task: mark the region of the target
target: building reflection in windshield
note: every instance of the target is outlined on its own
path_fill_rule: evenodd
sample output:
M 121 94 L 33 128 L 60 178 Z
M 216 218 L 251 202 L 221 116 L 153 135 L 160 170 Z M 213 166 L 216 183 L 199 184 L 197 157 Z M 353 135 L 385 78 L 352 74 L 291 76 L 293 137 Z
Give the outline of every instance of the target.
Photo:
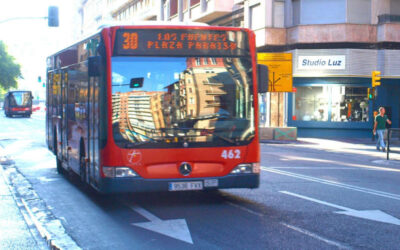
M 147 63 L 132 57 L 129 68 L 118 67 L 119 63 L 115 61 L 113 65 L 113 125 L 115 141 L 127 141 L 134 143 L 153 141 L 176 142 L 182 138 L 190 142 L 201 142 L 214 141 L 216 137 L 228 140 L 241 140 L 245 137 L 251 136 L 254 132 L 251 97 L 250 93 L 249 62 L 235 58 L 175 58 L 179 63 L 172 62 L 170 58 L 159 64 L 155 63 L 159 58 Z M 129 80 L 136 77 L 144 77 L 144 84 L 139 88 L 130 88 Z M 184 65 L 181 60 L 185 60 Z

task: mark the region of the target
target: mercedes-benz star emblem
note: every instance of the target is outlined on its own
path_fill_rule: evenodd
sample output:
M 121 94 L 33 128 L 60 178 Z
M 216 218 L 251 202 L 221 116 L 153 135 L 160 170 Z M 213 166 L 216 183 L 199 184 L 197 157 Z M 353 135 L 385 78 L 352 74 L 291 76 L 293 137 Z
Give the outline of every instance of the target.
M 180 173 L 184 176 L 188 176 L 192 171 L 192 168 L 190 164 L 186 162 L 185 162 L 181 164 L 179 168 Z

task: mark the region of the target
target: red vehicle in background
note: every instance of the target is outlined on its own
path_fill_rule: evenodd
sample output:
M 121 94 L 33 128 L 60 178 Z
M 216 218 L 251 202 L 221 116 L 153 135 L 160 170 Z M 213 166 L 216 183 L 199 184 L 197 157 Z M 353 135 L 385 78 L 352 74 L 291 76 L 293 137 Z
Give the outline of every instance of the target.
M 44 112 L 46 110 L 45 101 L 43 100 L 33 100 L 32 103 L 32 111 L 35 112 L 41 111 Z
M 257 188 L 259 184 L 260 165 L 257 93 L 266 91 L 267 83 L 266 68 L 256 65 L 255 35 L 249 29 L 221 27 L 197 26 L 142 25 L 138 26 L 119 26 L 103 28 L 100 32 L 48 58 L 46 129 L 48 147 L 56 154 L 58 172 L 71 171 L 79 175 L 83 182 L 104 193 L 119 192 L 204 190 L 226 188 Z
M 6 117 L 12 117 L 15 115 L 26 117 L 30 117 L 32 113 L 32 99 L 33 99 L 31 91 L 24 91 L 18 90 L 20 91 L 10 91 L 5 95 L 4 100 L 4 107 L 3 107 L 5 114 Z

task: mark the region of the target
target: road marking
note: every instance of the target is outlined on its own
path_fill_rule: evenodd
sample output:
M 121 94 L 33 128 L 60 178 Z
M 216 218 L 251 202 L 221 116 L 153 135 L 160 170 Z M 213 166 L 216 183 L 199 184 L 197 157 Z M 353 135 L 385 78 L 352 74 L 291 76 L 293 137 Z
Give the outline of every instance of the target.
M 289 172 L 281 170 L 264 167 L 261 167 L 262 170 L 265 171 L 274 173 L 288 176 L 296 178 L 310 181 L 328 185 L 334 186 L 351 190 L 370 194 L 378 196 L 392 199 L 396 200 L 400 200 L 400 195 L 395 194 L 386 192 L 378 191 L 373 189 L 365 188 L 333 181 L 318 178 Z
M 298 169 L 321 170 L 361 170 L 365 171 L 365 169 L 356 168 L 346 167 L 312 167 L 300 167 L 294 166 L 296 167 L 271 167 L 271 169 Z M 372 169 L 371 169 L 367 169 L 367 171 L 377 171 Z
M 336 246 L 337 247 L 341 249 L 351 249 L 347 247 L 342 245 L 342 244 L 325 238 L 301 228 L 282 222 L 280 224 L 290 229 L 306 235 L 313 238 L 324 242 L 330 245 Z M 264 214 L 259 212 L 254 211 L 248 208 L 241 205 L 226 201 L 226 203 L 234 207 L 252 214 L 260 217 L 264 217 Z
M 287 191 L 279 191 L 279 192 L 292 196 L 299 198 L 317 203 L 328 206 L 336 208 L 340 210 L 345 210 L 343 211 L 338 211 L 333 213 L 335 213 L 342 214 L 355 217 L 374 221 L 391 224 L 398 225 L 400 226 L 400 220 L 397 218 L 383 212 L 379 210 L 356 210 L 342 206 L 320 200 L 319 200 Z
M 400 169 L 394 168 L 367 165 L 363 164 L 350 163 L 344 162 L 340 162 L 340 164 L 337 163 L 339 162 L 332 160 L 320 159 L 301 157 L 290 156 L 289 156 L 282 157 L 281 161 L 297 161 L 314 162 L 329 163 L 337 165 L 346 166 L 356 168 L 371 170 L 387 171 L 396 172 L 400 172 Z M 392 161 L 392 164 L 393 163 L 398 165 L 398 161 Z M 373 163 L 382 164 L 382 163 L 377 162 L 373 162 Z M 267 154 L 265 151 L 263 154 Z
M 227 201 L 226 202 L 226 203 L 241 210 L 245 211 L 254 215 L 262 217 L 264 216 L 264 214 L 257 212 L 243 206 Z
M 162 234 L 169 237 L 189 243 L 193 244 L 192 238 L 185 219 L 162 220 L 143 208 L 136 205 L 128 205 L 130 208 L 144 217 L 150 221 L 148 222 L 132 223 L 132 225 L 139 227 Z
M 316 239 L 324 242 L 330 245 L 336 246 L 337 248 L 342 249 L 352 249 L 338 242 L 333 241 L 320 236 L 316 234 L 301 228 L 288 224 L 282 222 L 280 224 L 288 228 Z

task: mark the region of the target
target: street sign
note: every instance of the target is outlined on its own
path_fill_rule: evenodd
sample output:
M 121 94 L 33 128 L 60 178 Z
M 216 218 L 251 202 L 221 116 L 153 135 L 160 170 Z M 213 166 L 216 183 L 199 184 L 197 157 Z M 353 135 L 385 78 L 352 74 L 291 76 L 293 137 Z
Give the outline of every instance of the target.
M 381 84 L 381 72 L 379 71 L 372 71 L 372 86 L 373 88 L 377 86 L 380 86 Z
M 264 65 L 268 66 L 269 72 L 268 92 L 293 92 L 293 85 L 292 62 L 292 53 L 257 53 L 257 62 Z

